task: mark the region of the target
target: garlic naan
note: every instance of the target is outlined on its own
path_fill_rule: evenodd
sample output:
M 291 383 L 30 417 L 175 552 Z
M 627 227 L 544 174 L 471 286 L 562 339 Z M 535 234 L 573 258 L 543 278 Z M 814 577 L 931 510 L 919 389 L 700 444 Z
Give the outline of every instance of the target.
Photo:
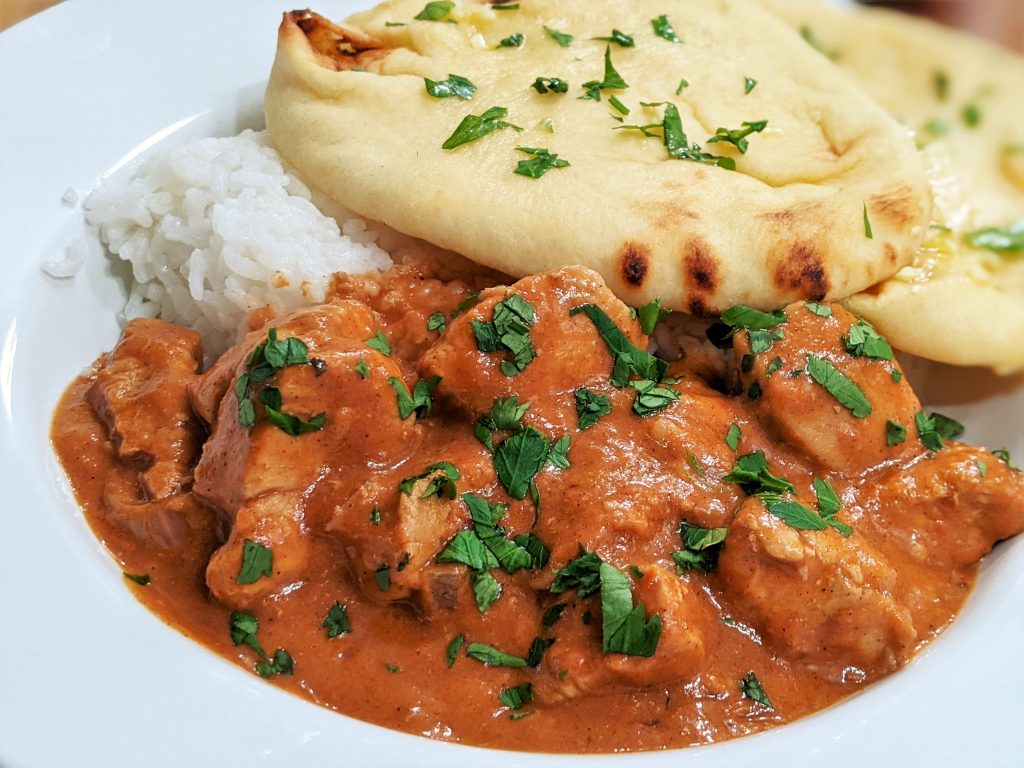
M 308 179 L 343 206 L 511 275 L 528 275 L 573 262 L 598 270 L 618 296 L 637 306 L 660 296 L 664 305 L 700 316 L 714 315 L 737 302 L 770 309 L 799 298 L 845 297 L 883 280 L 911 262 L 926 233 L 932 203 L 923 162 L 907 131 L 781 21 L 748 1 L 524 0 L 514 9 L 499 10 L 487 4 L 393 0 L 336 26 L 309 11 L 285 15 L 265 106 L 268 126 L 279 150 Z M 424 80 L 445 81 L 454 73 L 476 85 L 472 99 L 432 97 Z M 497 128 L 474 141 L 446 150 L 442 146 L 470 114 L 477 128 Z M 514 173 L 522 160 L 549 167 L 540 179 Z M 567 82 L 567 93 L 531 87 L 538 77 Z M 731 134 L 732 141 L 711 141 L 719 128 L 734 132 L 747 124 L 747 135 Z
M 1004 372 L 1024 369 L 1024 249 L 997 251 L 972 246 L 967 234 L 986 228 L 1024 227 L 1024 58 L 936 24 L 880 9 L 840 9 L 812 1 L 760 0 L 854 76 L 869 95 L 915 132 L 934 188 L 933 227 L 914 263 L 872 290 L 848 298 L 847 305 L 874 323 L 897 347 L 921 356 L 953 364 L 989 366 Z

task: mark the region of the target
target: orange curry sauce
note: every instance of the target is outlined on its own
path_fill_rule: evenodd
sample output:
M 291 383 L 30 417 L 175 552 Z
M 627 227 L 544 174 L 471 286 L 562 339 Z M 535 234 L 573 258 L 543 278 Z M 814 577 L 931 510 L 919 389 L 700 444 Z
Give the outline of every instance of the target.
M 582 752 L 657 749 L 719 741 L 784 724 L 834 703 L 899 668 L 952 619 L 971 589 L 980 556 L 1024 526 L 1024 479 L 991 453 L 948 441 L 937 452 L 922 445 L 913 424 L 920 405 L 894 361 L 849 353 L 844 340 L 856 319 L 836 305 L 827 317 L 801 303 L 790 306 L 766 352 L 760 334 L 740 329 L 733 355 L 687 337 L 675 345 L 665 384 L 679 396 L 643 417 L 634 411 L 637 389 L 612 385 L 613 356 L 590 316 L 569 311 L 584 304 L 599 307 L 637 350 L 648 346 L 639 324 L 593 273 L 573 267 L 484 290 L 474 302 L 466 282 L 440 280 L 408 264 L 377 278 L 339 278 L 332 303 L 273 319 L 278 339 L 300 338 L 317 364 L 286 365 L 248 391 L 277 386 L 282 410 L 310 423 L 323 412 L 323 428 L 292 436 L 272 423 L 257 397 L 253 430 L 240 423 L 237 378 L 253 369 L 252 350 L 269 338 L 262 327 L 201 374 L 196 334 L 158 321 L 132 322 L 116 349 L 69 387 L 54 416 L 52 440 L 91 527 L 128 574 L 149 576 L 148 585 L 128 584 L 139 600 L 177 629 L 255 674 L 258 654 L 229 631 L 234 610 L 258 620 L 257 641 L 270 658 L 280 647 L 294 660 L 291 673 L 271 674 L 269 682 L 350 716 L 433 738 L 512 749 Z M 436 560 L 458 533 L 472 529 L 464 492 L 508 507 L 499 524 L 504 539 L 531 532 L 551 553 L 544 567 L 489 568 L 502 593 L 484 612 L 478 604 L 469 567 Z M 647 622 L 657 614 L 661 633 L 651 657 L 603 651 L 602 593 L 550 592 L 555 572 L 580 555 L 581 546 L 624 574 Z M 763 451 L 772 476 L 791 482 L 797 493 L 783 495 L 818 515 L 813 479 L 828 480 L 842 502 L 833 526 L 807 530 L 785 522 L 753 488 L 724 480 L 739 459 Z M 502 444 L 529 427 L 550 444 L 568 435 L 567 468 L 548 460 L 533 477 L 540 504 L 513 495 L 495 466 Z M 496 308 L 512 294 L 528 302 L 536 314 L 528 332 L 536 357 L 509 376 L 510 350 L 481 351 L 472 324 L 494 322 Z M 675 566 L 682 525 L 729 529 L 707 572 Z M 829 362 L 857 384 L 874 409 L 858 418 L 807 372 L 809 355 Z M 495 401 L 515 395 L 529 407 L 519 427 L 485 430 L 495 454 L 475 434 Z M 538 637 L 545 651 L 537 666 L 494 667 L 466 654 L 474 642 L 524 658 Z M 409 389 L 440 375 L 431 411 L 400 417 L 394 378 Z M 272 552 L 270 574 L 239 584 L 246 540 Z M 576 392 L 582 388 L 606 399 L 611 411 L 580 430 Z M 428 496 L 435 473 L 400 486 L 440 461 L 458 468 L 459 479 Z M 352 629 L 331 639 L 323 621 L 336 602 L 344 606 Z M 500 692 L 527 683 L 533 700 L 511 710 Z M 907 427 L 904 441 L 887 440 L 887 420 Z M 379 331 L 390 341 L 389 356 L 365 342 Z M 772 706 L 750 698 L 753 672 Z M 466 639 L 449 662 L 448 649 L 457 635 Z

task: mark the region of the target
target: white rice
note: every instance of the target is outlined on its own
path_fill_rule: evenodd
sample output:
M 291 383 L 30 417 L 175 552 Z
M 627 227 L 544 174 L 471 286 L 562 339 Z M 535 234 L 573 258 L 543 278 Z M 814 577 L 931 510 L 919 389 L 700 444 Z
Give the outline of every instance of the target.
M 236 137 L 201 139 L 149 158 L 125 184 L 102 186 L 83 201 L 88 222 L 98 227 L 100 238 L 113 254 L 132 265 L 125 319 L 154 316 L 194 328 L 202 334 L 208 355 L 217 355 L 244 333 L 249 312 L 269 306 L 277 313 L 324 300 L 333 272 L 361 273 L 390 268 L 393 259 L 375 243 L 380 232 L 346 211 L 335 210 L 336 219 L 323 214 L 312 201 L 312 194 L 272 147 L 267 132 L 246 131 Z

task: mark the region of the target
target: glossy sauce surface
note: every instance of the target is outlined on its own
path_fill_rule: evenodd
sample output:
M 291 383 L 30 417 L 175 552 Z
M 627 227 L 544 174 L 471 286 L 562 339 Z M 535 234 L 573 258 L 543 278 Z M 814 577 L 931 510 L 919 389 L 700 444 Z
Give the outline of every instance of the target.
M 668 370 L 680 399 L 643 419 L 632 410 L 635 391 L 610 385 L 613 359 L 590 319 L 567 311 L 587 302 L 601 307 L 638 348 L 647 344 L 638 324 L 591 272 L 568 269 L 482 292 L 477 303 L 451 318 L 470 286 L 437 280 L 422 269 L 401 266 L 379 280 L 340 279 L 334 290 L 339 303 L 272 320 L 280 338 L 300 337 L 327 371 L 300 364 L 276 372 L 285 407 L 306 419 L 323 410 L 328 422 L 321 431 L 289 437 L 259 416 L 251 434 L 239 426 L 234 384 L 267 329 L 258 330 L 201 376 L 190 365 L 173 327 L 138 327 L 91 375 L 72 383 L 54 416 L 52 439 L 89 523 L 127 573 L 148 575 L 147 586 L 125 582 L 149 608 L 190 637 L 250 670 L 259 660 L 251 647 L 232 643 L 231 612 L 244 610 L 259 621 L 258 640 L 269 655 L 283 647 L 294 660 L 294 673 L 273 675 L 270 682 L 347 715 L 430 737 L 512 749 L 596 752 L 674 747 L 718 741 L 786 723 L 834 703 L 898 668 L 951 620 L 969 592 L 980 555 L 1024 526 L 1024 482 L 988 452 L 952 443 L 932 453 L 910 435 L 901 445 L 885 445 L 886 418 L 912 424 L 919 405 L 906 381 L 894 381 L 895 362 L 847 356 L 839 340 L 852 321 L 838 306 L 830 319 L 790 306 L 784 336 L 744 371 L 731 356 L 691 343 Z M 398 484 L 441 460 L 458 467 L 457 494 L 471 492 L 509 509 L 500 522 L 509 537 L 530 531 L 550 549 L 550 563 L 539 569 L 491 570 L 503 593 L 484 613 L 478 607 L 466 567 L 436 563 L 436 555 L 471 522 L 462 498 L 419 498 L 429 477 L 405 495 Z M 580 546 L 629 575 L 634 600 L 664 623 L 658 648 L 650 658 L 602 652 L 601 597 L 549 592 L 554 572 L 578 555 Z M 552 440 L 569 435 L 568 469 L 547 463 L 535 476 L 541 507 L 510 495 L 473 428 L 495 399 L 514 395 L 531 406 L 522 422 Z M 803 505 L 815 508 L 812 478 L 828 478 L 844 503 L 838 516 L 854 533 L 791 528 L 726 476 L 739 457 L 762 450 L 773 473 L 792 482 Z M 470 322 L 487 322 L 510 291 L 532 303 L 537 315 L 529 334 L 538 356 L 514 377 L 500 371 L 501 354 L 477 349 Z M 877 408 L 868 419 L 853 419 L 799 368 L 809 352 L 829 357 L 860 385 Z M 730 529 L 716 569 L 677 572 L 673 560 L 682 523 Z M 159 388 L 125 390 L 111 383 L 119 360 L 145 360 L 161 342 L 183 366 Z M 400 419 L 389 375 L 414 383 L 440 374 L 432 413 Z M 552 640 L 537 668 L 490 667 L 465 654 L 473 641 L 525 658 L 535 639 Z M 173 422 L 163 444 L 179 446 L 162 459 L 160 440 L 125 458 L 139 414 L 156 408 Z M 245 539 L 261 542 L 274 553 L 273 573 L 250 584 L 237 583 Z M 608 397 L 613 410 L 594 426 L 580 431 L 574 395 L 581 386 Z M 345 606 L 352 630 L 330 639 L 322 623 L 335 601 Z M 502 690 L 530 682 L 534 700 L 514 712 L 498 699 Z M 770 708 L 743 694 L 740 682 L 753 672 L 771 700 Z M 363 342 L 379 329 L 391 341 L 388 357 Z M 106 399 L 134 400 L 135 409 L 104 408 L 96 392 L 105 387 Z M 438 311 L 447 316 L 444 334 L 427 330 L 427 319 Z M 564 605 L 559 620 L 545 628 L 542 617 L 553 605 Z M 742 431 L 736 451 L 724 439 L 732 423 Z M 447 649 L 459 634 L 466 639 L 449 667 Z M 750 351 L 745 333 L 739 333 L 736 359 Z M 756 378 L 764 391 L 756 400 L 746 394 Z M 496 447 L 513 434 L 499 429 L 492 436 Z M 383 589 L 377 573 L 386 568 L 391 582 Z M 166 477 L 182 465 L 178 486 Z

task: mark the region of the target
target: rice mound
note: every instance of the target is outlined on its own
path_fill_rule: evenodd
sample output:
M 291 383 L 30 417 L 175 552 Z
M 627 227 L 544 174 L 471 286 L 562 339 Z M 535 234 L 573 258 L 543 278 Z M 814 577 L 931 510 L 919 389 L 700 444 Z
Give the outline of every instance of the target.
M 128 299 L 123 312 L 124 318 L 157 317 L 194 328 L 202 335 L 208 356 L 221 353 L 245 331 L 249 313 L 268 306 L 278 313 L 325 300 L 333 272 L 362 273 L 389 268 L 393 263 L 389 254 L 375 243 L 379 233 L 349 212 L 337 209 L 333 219 L 315 206 L 312 192 L 282 160 L 265 132 L 245 131 L 236 137 L 200 139 L 147 159 L 125 185 L 107 185 L 90 194 L 84 203 L 87 221 L 98 228 L 100 238 L 113 254 L 132 265 Z

